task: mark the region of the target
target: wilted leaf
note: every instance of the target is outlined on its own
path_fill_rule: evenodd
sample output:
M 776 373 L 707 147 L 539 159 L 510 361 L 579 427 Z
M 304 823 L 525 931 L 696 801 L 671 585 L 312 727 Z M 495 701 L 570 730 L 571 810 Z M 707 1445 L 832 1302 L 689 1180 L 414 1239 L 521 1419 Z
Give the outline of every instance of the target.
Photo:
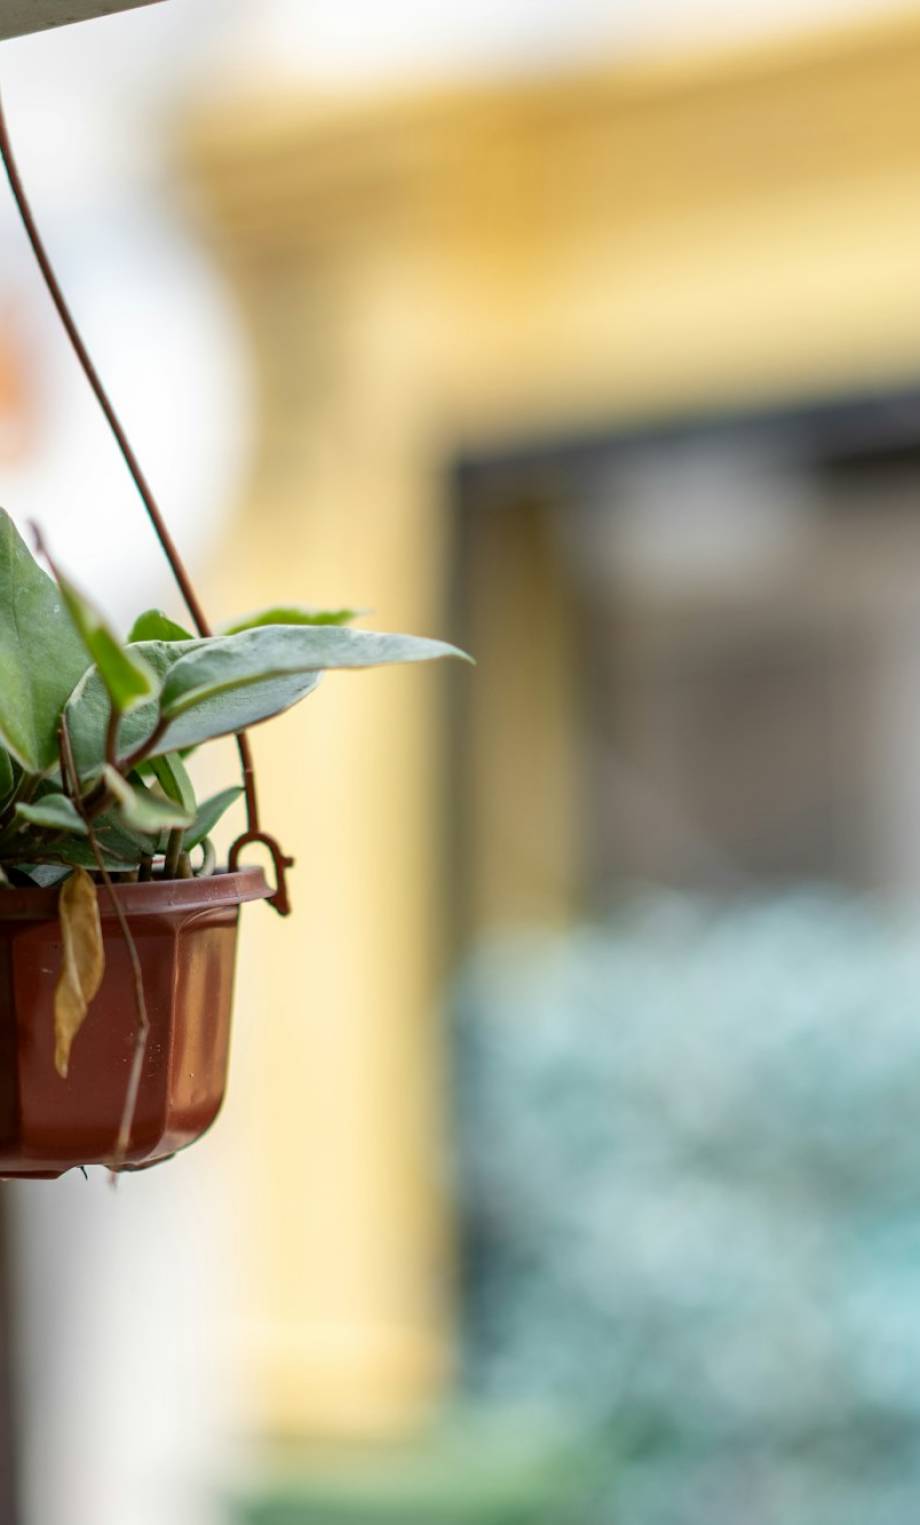
M 62 1079 L 67 1077 L 72 1045 L 85 1017 L 90 1003 L 99 989 L 104 971 L 104 952 L 96 888 L 88 873 L 83 868 L 76 868 L 63 885 L 59 897 L 59 917 L 62 940 L 62 965 L 55 993 L 54 1006 L 55 1068 Z
M 143 788 L 135 788 L 107 764 L 102 772 L 106 785 L 115 799 L 118 813 L 123 819 L 126 825 L 134 830 L 156 836 L 164 829 L 186 828 L 193 822 L 193 811 L 184 809 L 174 801 L 160 797 Z
M 77 682 L 90 664 L 87 654 L 66 611 L 59 588 L 37 564 L 8 515 L 0 509 L 0 743 L 28 773 L 46 773 L 57 761 L 57 729 L 62 709 Z
M 347 608 L 328 610 L 295 605 L 273 607 L 244 616 L 222 629 L 224 635 L 238 634 L 248 630 L 269 625 L 333 626 L 346 625 L 366 611 Z
M 136 619 L 127 639 L 129 644 L 153 640 L 158 640 L 170 642 L 191 640 L 193 636 L 170 618 L 162 611 L 157 609 L 150 609 L 145 611 Z
M 31 824 L 54 831 L 63 831 L 83 836 L 88 834 L 86 824 L 69 798 L 61 793 L 49 793 L 36 802 L 16 804 L 15 811 L 17 816 Z

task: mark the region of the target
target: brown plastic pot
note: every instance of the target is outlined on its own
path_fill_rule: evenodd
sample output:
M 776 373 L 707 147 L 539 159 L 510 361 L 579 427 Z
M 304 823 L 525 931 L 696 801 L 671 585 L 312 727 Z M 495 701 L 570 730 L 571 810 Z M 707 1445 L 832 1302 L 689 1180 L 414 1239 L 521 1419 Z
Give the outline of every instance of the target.
M 104 979 L 73 1045 L 67 1080 L 60 1078 L 54 1067 L 53 996 L 61 961 L 56 889 L 0 890 L 0 1177 L 55 1177 L 76 1166 L 111 1162 L 123 1112 L 137 1026 L 133 976 L 128 950 L 106 890 L 98 892 L 106 961 Z M 239 906 L 271 894 L 260 868 L 245 868 L 207 878 L 117 885 L 115 891 L 128 919 L 140 960 L 150 1031 L 124 1169 L 139 1169 L 163 1160 L 199 1138 L 215 1119 L 223 1099 L 226 1078 Z

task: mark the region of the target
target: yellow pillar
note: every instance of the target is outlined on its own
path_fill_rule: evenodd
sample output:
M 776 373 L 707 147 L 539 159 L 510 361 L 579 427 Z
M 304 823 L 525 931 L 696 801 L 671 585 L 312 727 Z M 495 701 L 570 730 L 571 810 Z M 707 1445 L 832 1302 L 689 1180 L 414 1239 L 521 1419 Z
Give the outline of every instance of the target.
M 920 134 L 920 23 L 904 18 L 864 30 L 720 60 L 321 108 L 297 98 L 223 102 L 198 117 L 190 151 L 215 240 L 250 324 L 259 383 L 261 442 L 250 491 L 220 573 L 219 603 L 228 612 L 284 597 L 370 606 L 379 628 L 444 632 L 445 468 L 462 447 L 724 405 L 871 386 L 916 374 L 920 356 Z M 298 856 L 291 923 L 248 918 L 232 1092 L 233 1182 L 248 1270 L 249 1301 L 241 1325 L 256 1426 L 283 1434 L 386 1428 L 412 1421 L 436 1395 L 449 1363 L 449 1229 L 440 1180 L 440 1043 L 438 1028 L 442 883 L 439 670 L 330 677 L 300 710 L 254 737 L 268 822 Z M 486 619 L 480 673 L 523 671 L 532 652 L 528 629 Z M 552 767 L 556 826 L 566 807 L 564 746 Z M 491 725 L 525 725 L 510 696 L 504 716 L 490 688 Z M 510 737 L 494 766 L 514 766 L 521 747 Z M 562 861 L 571 831 L 563 824 L 555 850 Z

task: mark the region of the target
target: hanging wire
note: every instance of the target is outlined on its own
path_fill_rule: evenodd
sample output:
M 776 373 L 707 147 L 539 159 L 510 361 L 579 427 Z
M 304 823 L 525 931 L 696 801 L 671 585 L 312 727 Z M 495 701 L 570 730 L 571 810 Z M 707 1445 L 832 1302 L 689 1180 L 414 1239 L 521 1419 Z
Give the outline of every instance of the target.
M 199 635 L 207 638 L 211 630 L 196 591 L 157 504 L 142 468 L 110 400 L 66 301 L 34 219 L 14 155 L 2 103 L 0 99 L 0 154 L 17 209 L 41 275 L 85 376 L 112 432 Z M 247 830 L 231 847 L 228 866 L 232 870 L 237 868 L 242 847 L 254 843 L 267 847 L 273 859 L 276 877 L 276 890 L 269 902 L 285 916 L 290 910 L 286 887 L 285 871 L 294 861 L 285 856 L 275 838 L 260 829 L 255 774 L 250 745 L 246 733 L 241 731 L 235 735 L 242 771 L 247 817 Z

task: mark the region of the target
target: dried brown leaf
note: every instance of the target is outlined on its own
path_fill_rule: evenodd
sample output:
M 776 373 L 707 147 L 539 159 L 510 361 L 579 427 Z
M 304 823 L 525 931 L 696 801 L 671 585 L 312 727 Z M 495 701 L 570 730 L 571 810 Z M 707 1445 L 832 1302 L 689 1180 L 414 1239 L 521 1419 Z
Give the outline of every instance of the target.
M 55 992 L 54 1006 L 55 1066 L 60 1077 L 66 1078 L 73 1041 L 83 1022 L 89 1005 L 98 990 L 104 971 L 104 954 L 96 887 L 86 869 L 76 868 L 63 884 L 59 898 L 59 917 L 62 939 L 62 966 Z

